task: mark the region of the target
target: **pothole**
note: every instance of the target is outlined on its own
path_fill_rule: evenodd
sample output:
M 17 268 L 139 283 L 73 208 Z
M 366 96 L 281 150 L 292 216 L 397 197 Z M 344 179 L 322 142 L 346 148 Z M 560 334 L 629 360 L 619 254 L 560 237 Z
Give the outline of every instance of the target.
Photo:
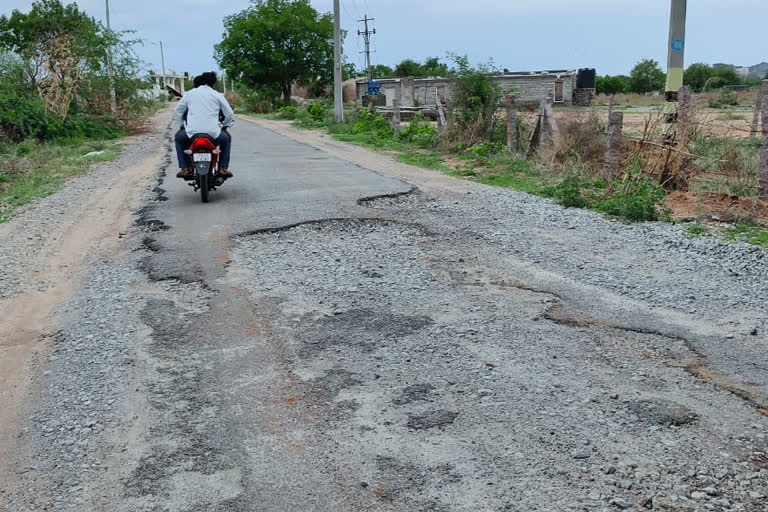
M 440 410 L 431 410 L 421 414 L 408 415 L 407 427 L 412 430 L 425 430 L 435 428 L 442 428 L 454 423 L 454 422 L 459 415 L 459 413 L 442 409 Z
M 637 400 L 626 403 L 626 406 L 629 412 L 637 416 L 640 421 L 646 424 L 654 426 L 682 426 L 694 423 L 699 418 L 696 414 L 687 408 L 675 403 L 661 400 Z
M 412 187 L 410 190 L 403 192 L 365 197 L 358 200 L 357 204 L 364 207 L 376 209 L 384 209 L 397 206 L 414 205 L 421 203 L 425 201 L 425 197 L 421 191 L 416 187 Z

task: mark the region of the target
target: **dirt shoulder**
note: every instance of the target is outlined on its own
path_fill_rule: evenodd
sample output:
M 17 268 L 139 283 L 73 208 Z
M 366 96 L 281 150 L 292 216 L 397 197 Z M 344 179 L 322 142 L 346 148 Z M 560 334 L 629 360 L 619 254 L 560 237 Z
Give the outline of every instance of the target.
M 124 148 L 121 157 L 114 161 L 94 167 L 89 173 L 72 181 L 56 194 L 27 206 L 14 218 L 0 226 L 2 273 L 0 277 L 0 316 L 3 320 L 0 330 L 0 481 L 9 482 L 6 464 L 15 445 L 17 418 L 27 405 L 21 400 L 28 395 L 39 364 L 49 352 L 53 325 L 50 318 L 57 305 L 68 299 L 81 284 L 88 281 L 89 266 L 122 250 L 121 240 L 132 220 L 132 214 L 149 186 L 149 179 L 167 156 L 163 143 L 167 135 L 168 112 L 164 110 L 152 117 L 149 133 L 122 139 Z

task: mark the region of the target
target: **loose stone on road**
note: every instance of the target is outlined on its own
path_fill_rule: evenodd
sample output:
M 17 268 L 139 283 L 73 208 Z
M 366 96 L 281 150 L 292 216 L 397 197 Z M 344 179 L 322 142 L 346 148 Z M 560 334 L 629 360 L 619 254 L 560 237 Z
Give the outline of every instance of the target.
M 214 193 L 206 206 L 180 181 L 166 178 L 170 159 L 160 159 L 132 203 L 135 224 L 121 227 L 120 246 L 83 257 L 67 294 L 57 296 L 45 318 L 49 341 L 25 367 L 24 403 L 13 421 L 14 442 L 6 442 L 9 478 L 0 491 L 0 504 L 9 510 L 212 511 L 414 511 L 713 510 L 762 511 L 768 509 L 768 366 L 764 357 L 768 328 L 768 258 L 759 249 L 691 238 L 674 226 L 655 224 L 628 226 L 520 193 L 478 185 L 394 162 L 391 158 L 276 122 L 242 120 L 234 128 L 233 179 Z M 34 267 L 4 253 L 12 268 L 1 275 L 3 308 L 17 308 Z M 1 227 L 1 236 L 48 214 L 58 204 L 55 195 Z M 160 120 L 146 143 L 162 155 L 169 155 L 168 136 Z M 67 269 L 46 274 L 46 283 L 65 282 Z M 110 198 L 106 181 L 90 195 Z M 84 224 L 98 215 L 86 209 L 77 219 Z M 78 181 L 59 194 L 73 194 L 87 181 Z

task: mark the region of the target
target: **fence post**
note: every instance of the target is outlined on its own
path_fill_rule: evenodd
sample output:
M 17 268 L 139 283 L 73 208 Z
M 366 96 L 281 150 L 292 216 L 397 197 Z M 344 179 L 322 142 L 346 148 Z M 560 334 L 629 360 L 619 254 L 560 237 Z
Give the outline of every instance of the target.
M 441 130 L 445 127 L 446 123 L 446 119 L 442 104 L 437 87 L 435 87 L 435 92 L 437 115 L 438 128 Z
M 764 201 L 768 201 L 768 80 L 764 80 L 762 83 L 761 104 L 762 140 L 758 189 L 759 198 Z
M 761 106 L 763 93 L 762 92 L 762 88 L 758 89 L 756 104 L 753 116 L 753 119 L 751 128 L 750 137 L 756 137 L 758 132 L 759 118 L 761 111 Z
M 392 126 L 395 131 L 399 131 L 400 129 L 401 119 L 400 100 L 394 97 L 393 102 L 393 107 Z
M 609 104 L 608 117 L 610 123 L 611 114 L 612 115 L 615 109 L 615 96 L 616 95 L 612 94 L 609 99 Z
M 606 182 L 610 183 L 616 178 L 619 168 L 621 143 L 623 134 L 623 112 L 616 111 L 610 114 L 608 129 L 608 136 L 606 146 L 604 171 L 603 175 Z
M 514 107 L 515 103 L 515 99 L 514 95 L 506 95 L 505 99 L 507 128 L 507 142 L 508 150 L 511 154 L 515 154 L 517 151 L 517 142 L 516 117 Z

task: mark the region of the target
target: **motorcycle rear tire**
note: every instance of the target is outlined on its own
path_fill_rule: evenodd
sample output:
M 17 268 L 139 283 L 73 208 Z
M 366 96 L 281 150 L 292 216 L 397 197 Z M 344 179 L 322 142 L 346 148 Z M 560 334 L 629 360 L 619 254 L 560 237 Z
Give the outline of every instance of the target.
M 202 203 L 209 203 L 209 176 L 210 175 L 206 174 L 199 177 L 200 183 L 199 181 Z

